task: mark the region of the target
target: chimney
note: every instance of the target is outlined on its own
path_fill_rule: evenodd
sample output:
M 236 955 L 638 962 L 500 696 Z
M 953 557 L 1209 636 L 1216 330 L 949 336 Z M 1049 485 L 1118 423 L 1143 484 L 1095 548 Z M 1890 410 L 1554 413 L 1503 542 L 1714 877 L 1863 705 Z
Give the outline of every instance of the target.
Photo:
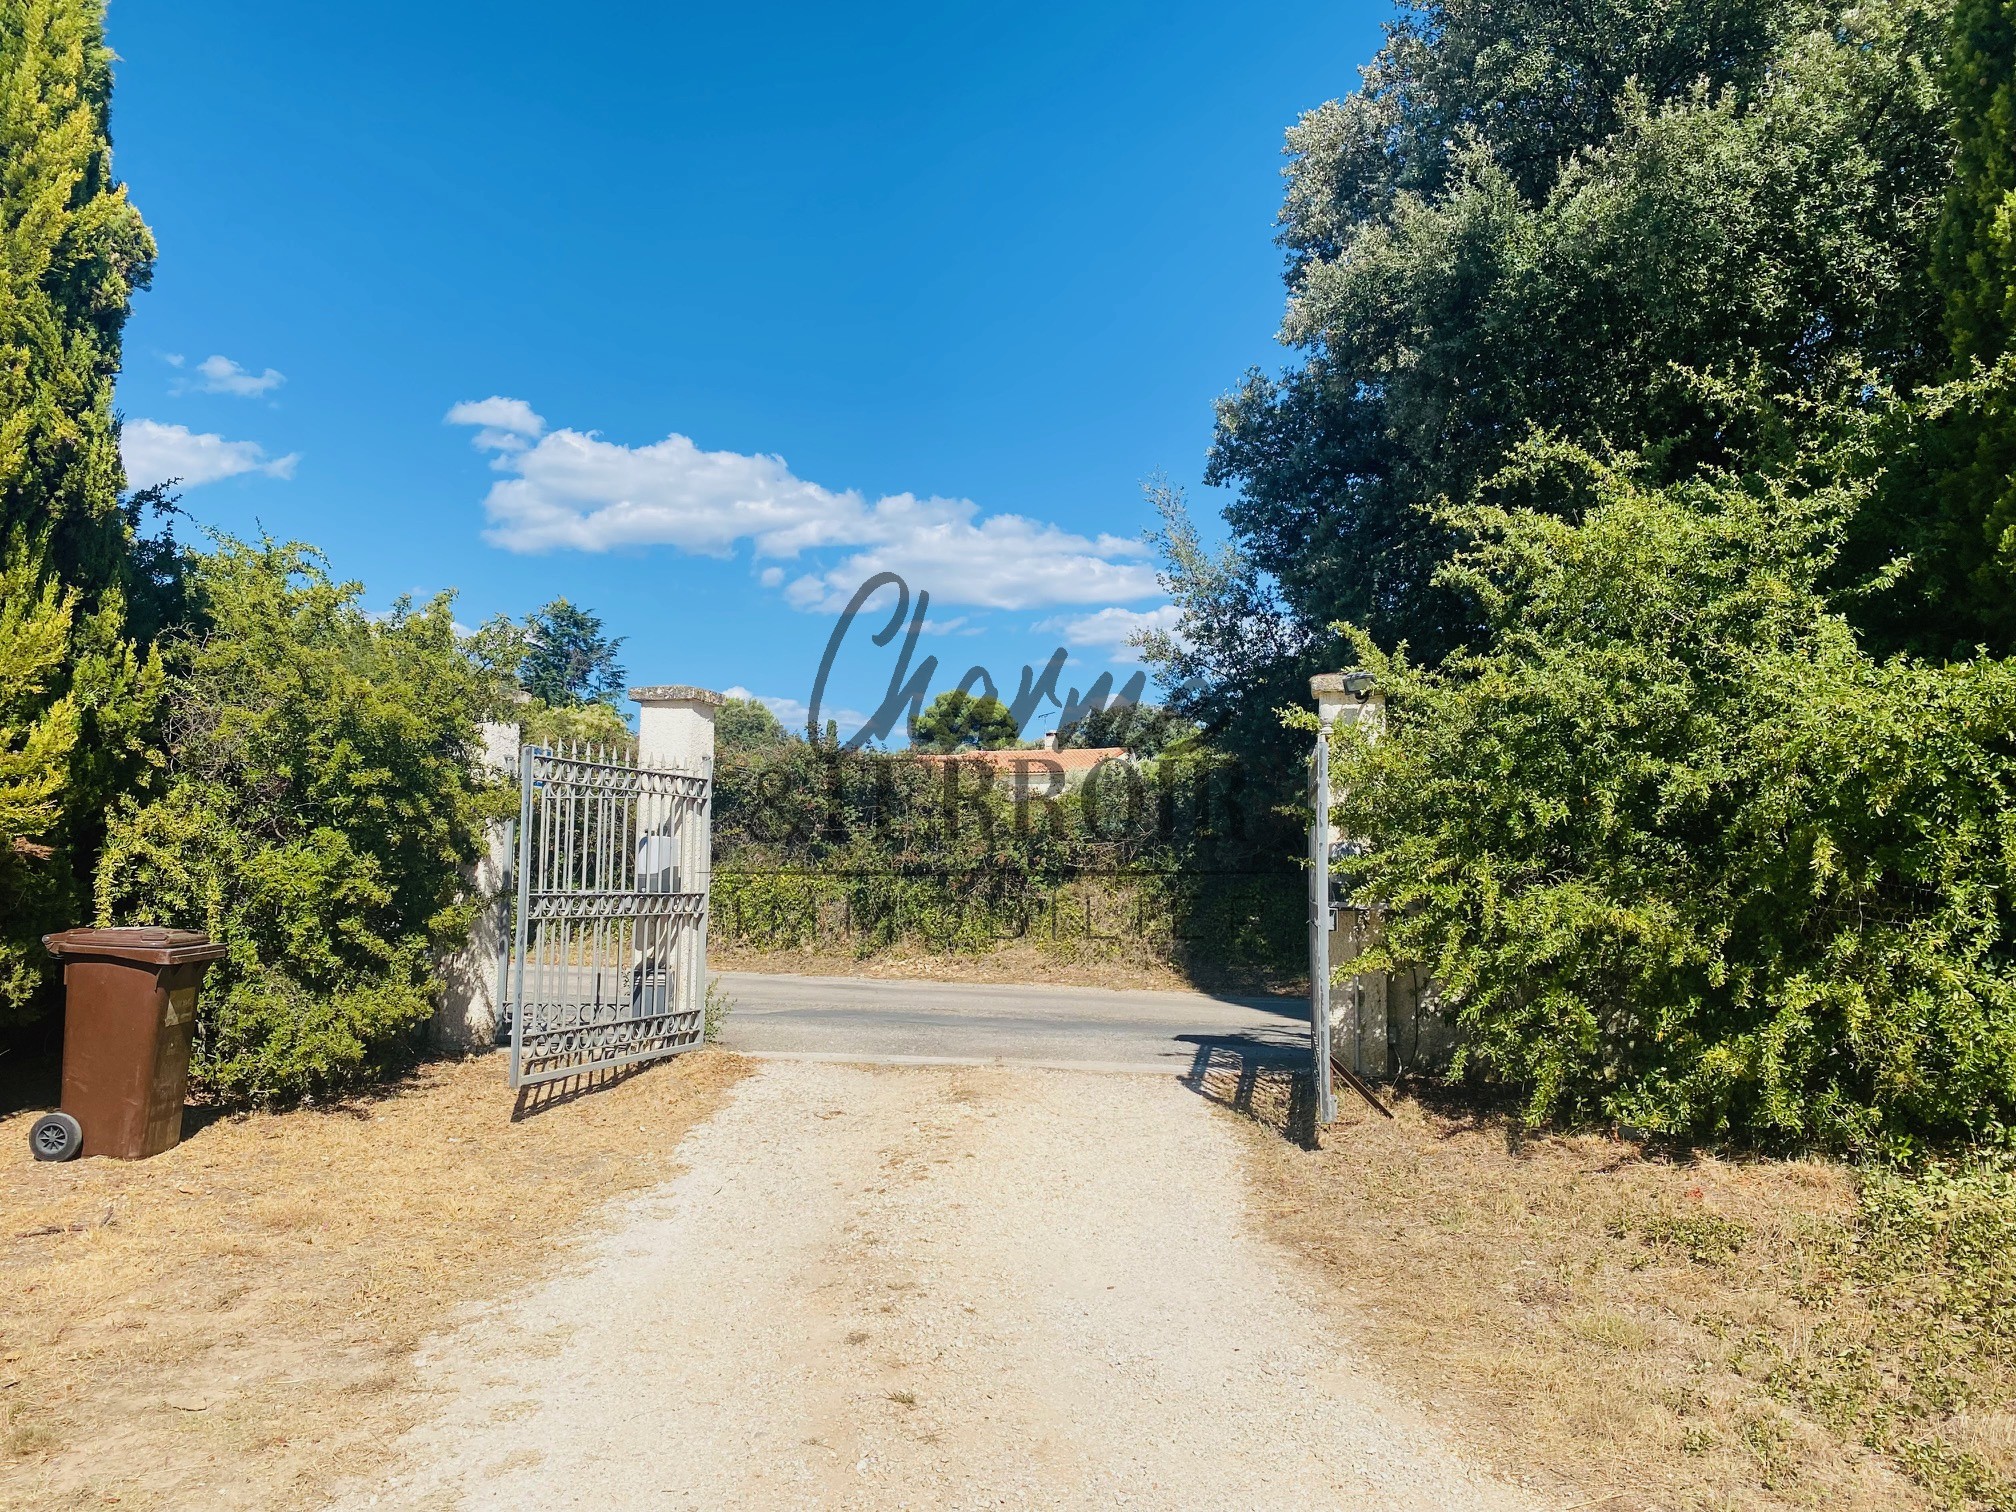
M 1047 752 L 1054 752 L 1057 748 L 1057 735 L 1054 730 L 1045 733 L 1041 740 L 1041 748 Z

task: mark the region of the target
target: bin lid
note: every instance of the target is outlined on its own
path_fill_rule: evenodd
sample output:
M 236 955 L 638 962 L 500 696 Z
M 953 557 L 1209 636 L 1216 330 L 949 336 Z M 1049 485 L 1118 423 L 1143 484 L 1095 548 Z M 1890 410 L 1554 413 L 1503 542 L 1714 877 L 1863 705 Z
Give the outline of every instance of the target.
M 226 947 L 200 931 L 154 927 L 114 927 L 106 928 L 78 928 L 44 936 L 43 945 L 58 958 L 89 956 L 168 966 L 216 960 L 226 954 Z

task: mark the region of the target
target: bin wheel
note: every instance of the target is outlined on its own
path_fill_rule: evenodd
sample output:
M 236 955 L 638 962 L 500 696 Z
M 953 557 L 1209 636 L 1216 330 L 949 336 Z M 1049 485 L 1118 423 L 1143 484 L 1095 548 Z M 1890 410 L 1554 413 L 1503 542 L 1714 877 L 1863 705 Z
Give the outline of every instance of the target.
M 73 1116 L 59 1111 L 45 1114 L 34 1122 L 28 1134 L 34 1157 L 37 1161 L 58 1162 L 74 1159 L 80 1154 L 83 1142 L 81 1126 Z

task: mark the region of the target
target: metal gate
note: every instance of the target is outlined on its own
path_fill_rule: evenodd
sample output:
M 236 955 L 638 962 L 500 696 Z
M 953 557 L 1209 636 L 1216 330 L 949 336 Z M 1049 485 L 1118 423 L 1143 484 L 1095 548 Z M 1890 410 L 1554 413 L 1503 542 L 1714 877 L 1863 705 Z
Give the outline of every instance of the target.
M 650 768 L 621 748 L 563 744 L 553 749 L 531 745 L 521 750 L 515 924 L 509 968 L 510 1084 L 516 1088 L 655 1059 L 699 1047 L 704 1040 L 707 879 L 710 862 L 711 772 Z

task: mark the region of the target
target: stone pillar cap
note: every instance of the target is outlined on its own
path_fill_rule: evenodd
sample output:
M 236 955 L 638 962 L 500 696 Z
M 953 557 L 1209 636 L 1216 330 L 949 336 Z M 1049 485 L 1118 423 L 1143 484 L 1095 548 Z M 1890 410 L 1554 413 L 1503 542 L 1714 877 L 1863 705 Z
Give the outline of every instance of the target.
M 1310 688 L 1312 696 L 1327 694 L 1348 694 L 1359 696 L 1378 691 L 1371 674 L 1359 669 L 1319 674 L 1310 677 Z M 1358 683 L 1358 688 L 1351 687 L 1354 681 Z
M 724 695 L 714 691 L 687 685 L 652 685 L 628 689 L 628 697 L 641 704 L 686 702 L 718 707 L 727 702 Z

